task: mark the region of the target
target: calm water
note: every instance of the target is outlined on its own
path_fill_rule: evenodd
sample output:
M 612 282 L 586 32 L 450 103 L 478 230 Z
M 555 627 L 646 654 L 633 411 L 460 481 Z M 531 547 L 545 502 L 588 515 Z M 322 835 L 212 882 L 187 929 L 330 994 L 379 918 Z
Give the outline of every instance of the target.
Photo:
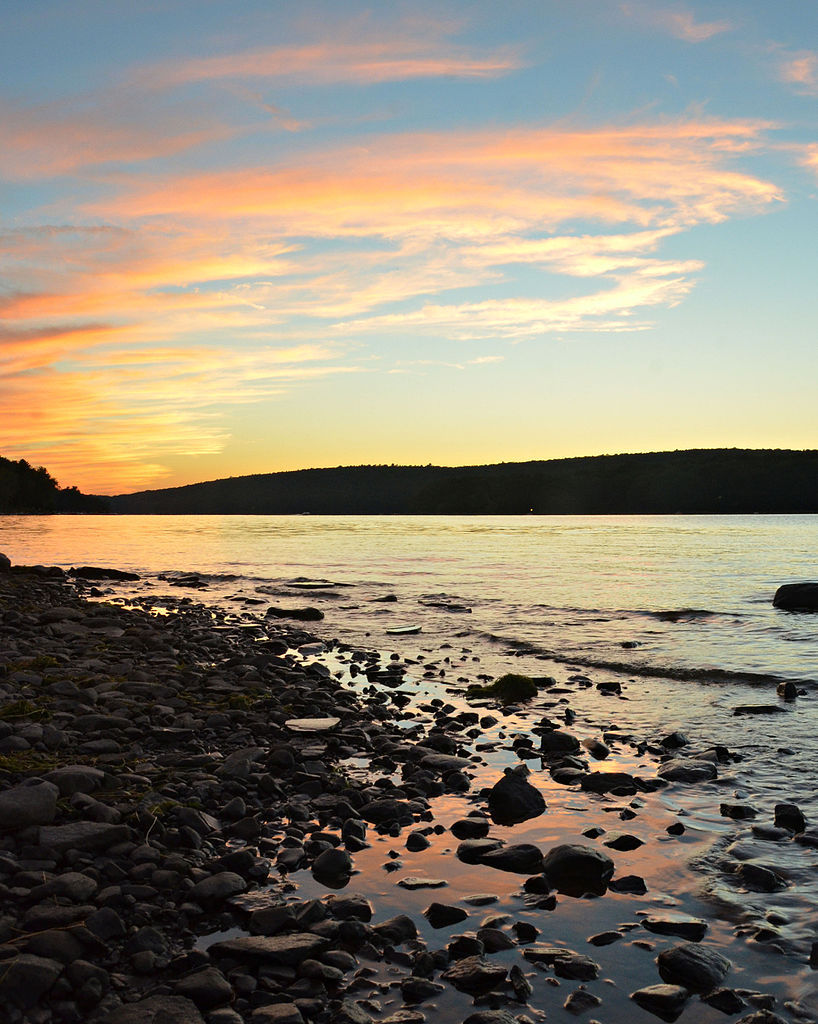
M 187 598 L 262 617 L 268 605 L 321 608 L 326 619 L 307 626 L 320 636 L 406 657 L 413 710 L 406 723 L 430 720 L 427 701 L 434 696 L 461 706 L 464 683 L 513 670 L 567 680 L 579 671 L 595 681 L 616 677 L 624 687 L 622 698 L 610 700 L 590 688 L 569 697 L 578 717 L 572 729 L 582 739 L 616 728 L 650 740 L 681 727 L 699 749 L 720 742 L 741 753 L 743 760 L 722 769 L 718 781 L 645 795 L 627 828 L 646 842 L 637 852 L 617 855 L 618 874 L 633 871 L 648 879 L 645 910 L 672 908 L 708 918 L 710 939 L 734 962 L 730 984 L 774 992 L 780 1002 L 794 997 L 818 1014 L 817 978 L 807 965 L 818 913 L 818 854 L 812 845 L 778 843 L 719 813 L 721 801 L 742 800 L 757 807 L 759 824 L 771 824 L 775 803 L 794 800 L 813 824 L 818 823 L 815 764 L 818 753 L 818 615 L 784 613 L 771 608 L 772 595 L 781 583 L 818 578 L 818 516 L 700 517 L 0 517 L 0 547 L 15 563 L 107 566 L 139 572 L 141 582 L 100 586 L 106 595 L 162 602 Z M 356 855 L 355 889 L 375 897 L 381 916 L 408 909 L 419 922 L 429 893 L 409 894 L 394 883 L 405 873 L 448 877 L 445 902 L 455 902 L 490 885 L 499 902 L 493 907 L 544 926 L 543 914 L 525 909 L 515 876 L 468 868 L 454 860 L 448 832 L 419 855 L 401 851 L 402 872 L 388 875 L 382 869 L 389 838 Z M 618 827 L 605 802 L 557 785 L 532 761 L 533 779 L 548 800 L 548 814 L 512 829 L 493 829 L 513 842 L 576 842 L 587 826 Z M 545 696 L 486 731 L 472 792 L 495 781 L 504 764 L 517 763 L 507 739 L 515 730 L 526 731 L 556 704 Z M 631 919 L 634 910 L 610 894 L 602 901 L 574 901 L 559 918 L 557 940 L 582 950 L 587 936 Z M 615 946 L 592 950 L 606 977 L 617 977 L 624 956 L 631 988 L 659 981 L 651 952 Z M 745 858 L 774 867 L 791 883 L 782 893 L 749 893 L 735 883 L 734 865 Z M 785 713 L 735 717 L 739 704 L 776 704 L 777 680 L 796 679 L 805 692 Z M 656 766 L 623 741 L 596 768 L 652 774 Z M 604 984 L 606 1020 L 635 1020 L 627 988 Z M 436 818 L 447 825 L 469 809 L 463 797 L 433 800 Z M 713 1024 L 724 1015 L 693 1000 L 681 1020 Z M 346 655 L 330 651 L 320 657 L 352 687 Z M 552 997 L 545 989 L 537 994 L 553 1019 L 574 1020 Z M 324 895 L 308 873 L 300 873 L 301 893 Z M 676 819 L 686 822 L 686 834 L 672 841 L 664 829 Z M 395 637 L 386 631 L 405 624 L 423 627 L 418 635 Z M 451 1005 L 448 1019 L 463 1019 L 463 1007 Z M 756 935 L 774 925 L 774 943 Z M 181 577 L 198 573 L 200 587 Z M 428 939 L 445 943 L 443 932 Z
M 515 644 L 533 653 L 553 654 L 579 664 L 634 672 L 714 679 L 721 673 L 769 676 L 812 682 L 818 678 L 818 616 L 786 614 L 771 608 L 772 595 L 781 583 L 818 577 L 818 516 L 535 517 L 122 516 L 118 517 L 0 517 L 0 547 L 17 563 L 94 564 L 134 570 L 150 578 L 176 572 L 202 574 L 208 585 L 201 598 L 215 601 L 260 594 L 278 604 L 315 604 L 326 613 L 323 631 L 356 642 L 385 640 L 388 626 L 417 623 L 432 638 L 462 632 L 472 644 Z M 285 585 L 299 577 L 351 585 L 305 594 Z M 395 605 L 371 605 L 372 599 L 391 592 L 399 598 Z M 472 609 L 451 611 L 440 604 Z

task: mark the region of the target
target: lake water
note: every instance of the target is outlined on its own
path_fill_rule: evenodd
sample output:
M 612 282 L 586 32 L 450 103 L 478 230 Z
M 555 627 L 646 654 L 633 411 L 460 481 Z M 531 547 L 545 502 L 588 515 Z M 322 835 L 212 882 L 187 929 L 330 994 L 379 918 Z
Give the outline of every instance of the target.
M 406 724 L 424 720 L 424 702 L 436 697 L 461 707 L 465 684 L 513 670 L 569 682 L 584 678 L 589 687 L 559 700 L 538 700 L 487 731 L 472 790 L 493 783 L 504 765 L 519 763 L 507 740 L 570 700 L 578 715 L 572 730 L 581 738 L 613 734 L 611 757 L 594 768 L 635 772 L 655 770 L 626 738 L 629 734 L 650 742 L 675 729 L 684 729 L 697 749 L 720 742 L 741 755 L 741 761 L 723 767 L 716 782 L 647 794 L 626 826 L 646 843 L 636 852 L 617 855 L 618 870 L 639 873 L 649 881 L 648 909 L 672 908 L 708 918 L 711 937 L 734 963 L 731 985 L 760 987 L 818 1010 L 815 976 L 807 967 L 818 911 L 818 832 L 805 843 L 771 841 L 749 821 L 733 821 L 718 812 L 723 800 L 750 803 L 761 826 L 771 825 L 777 802 L 798 802 L 811 826 L 818 821 L 814 763 L 818 754 L 818 615 L 786 613 L 772 608 L 772 595 L 780 584 L 818 578 L 818 516 L 548 517 L 103 516 L 99 517 L 0 517 L 0 548 L 14 563 L 105 566 L 138 572 L 139 583 L 99 584 L 104 596 L 163 605 L 189 599 L 262 620 L 267 606 L 321 609 L 324 621 L 304 624 L 317 636 L 342 641 L 318 656 L 349 685 L 357 686 L 343 645 L 405 658 L 413 711 Z M 544 817 L 498 833 L 515 842 L 577 841 L 585 827 L 614 824 L 600 801 L 557 784 L 528 762 L 549 804 Z M 423 854 L 401 854 L 408 873 L 449 876 L 448 903 L 486 886 L 485 874 L 452 862 L 451 837 L 442 836 Z M 581 949 L 587 935 L 622 922 L 620 896 L 598 901 L 577 901 L 570 916 L 560 916 L 561 939 Z M 370 892 L 382 909 L 407 909 L 413 898 L 383 875 L 384 846 L 356 854 L 356 890 Z M 784 892 L 754 893 L 736 884 L 735 866 L 745 860 L 776 868 L 790 883 Z M 518 879 L 493 872 L 501 909 L 519 914 Z M 464 813 L 462 796 L 436 800 L 435 817 L 446 824 Z M 640 985 L 658 982 L 652 958 L 646 952 L 631 972 Z M 776 697 L 776 683 L 795 679 L 802 695 L 787 706 Z M 606 996 L 616 1019 L 629 1020 L 632 1006 L 624 993 Z M 722 1013 L 698 1003 L 682 1020 L 724 1020 Z M 605 697 L 591 683 L 620 680 L 622 697 Z M 737 706 L 776 705 L 773 714 L 734 715 Z M 617 946 L 592 953 L 615 974 Z M 686 823 L 686 834 L 674 840 L 664 830 L 673 820 Z M 393 636 L 388 629 L 419 625 L 417 635 Z M 298 883 L 308 895 L 315 884 L 307 873 Z M 430 900 L 421 892 L 415 914 Z

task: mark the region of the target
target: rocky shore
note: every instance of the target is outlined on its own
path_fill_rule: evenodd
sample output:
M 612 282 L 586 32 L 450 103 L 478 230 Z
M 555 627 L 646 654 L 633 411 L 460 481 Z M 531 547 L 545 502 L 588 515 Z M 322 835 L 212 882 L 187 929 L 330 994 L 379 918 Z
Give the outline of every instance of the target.
M 619 824 L 635 819 L 645 801 L 665 787 L 711 781 L 735 756 L 724 746 L 695 750 L 679 731 L 632 747 L 655 764 L 650 774 L 600 769 L 613 746 L 630 742 L 622 730 L 581 743 L 571 729 L 574 713 L 555 679 L 538 679 L 558 713 L 506 738 L 516 763 L 477 792 L 473 786 L 484 735 L 510 709 L 484 691 L 471 711 L 434 699 L 414 722 L 404 678 L 406 663 L 368 651 L 336 651 L 365 685 L 354 690 L 311 654 L 322 644 L 278 618 L 252 621 L 181 599 L 161 609 L 97 602 L 93 572 L 69 577 L 60 569 L 15 567 L 0 556 L 0 1003 L 9 1024 L 98 1021 L 116 1024 L 367 1023 L 414 1024 L 441 1018 L 477 1024 L 522 1024 L 555 1015 L 588 1020 L 675 1019 L 688 1009 L 691 1020 L 739 1019 L 746 1024 L 810 1018 L 808 1010 L 748 984 L 729 987 L 730 960 L 705 941 L 706 920 L 634 904 L 627 920 L 589 935 L 585 950 L 568 947 L 554 911 L 562 901 L 600 908 L 612 895 L 637 900 L 646 892 L 645 878 L 627 870 L 627 855 L 644 841 L 630 832 L 583 829 L 546 849 L 530 842 L 509 842 L 502 829 L 537 819 L 547 808 L 525 765 L 539 759 L 551 782 L 617 812 Z M 433 898 L 418 916 L 408 896 L 446 884 L 425 874 L 402 877 L 407 912 L 385 913 L 373 892 L 356 891 L 358 865 L 382 840 L 389 849 L 385 868 L 428 850 L 441 835 L 450 840 L 458 865 L 514 875 L 524 914 L 493 913 L 491 892 L 451 901 Z M 626 939 L 652 957 L 635 970 L 599 965 L 604 949 Z M 782 802 L 771 825 L 788 841 L 808 828 L 798 808 Z M 436 797 L 465 798 L 462 815 L 444 826 L 432 810 Z M 748 864 L 746 883 L 773 891 L 786 880 Z M 634 1016 L 605 1012 L 614 985 L 627 995 Z M 463 923 L 465 930 L 436 943 L 427 935 Z M 673 817 L 664 838 L 680 836 L 686 827 Z M 744 805 L 734 803 L 723 813 L 738 818 Z M 593 686 L 577 677 L 575 691 Z

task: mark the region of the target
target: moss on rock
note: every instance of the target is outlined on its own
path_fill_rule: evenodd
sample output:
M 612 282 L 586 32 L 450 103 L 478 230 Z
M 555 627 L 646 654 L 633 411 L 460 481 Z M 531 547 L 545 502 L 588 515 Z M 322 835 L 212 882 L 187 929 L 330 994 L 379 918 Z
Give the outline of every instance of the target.
M 466 697 L 493 697 L 503 704 L 508 704 L 532 698 L 537 692 L 537 685 L 531 677 L 513 673 L 507 673 L 488 686 L 469 686 Z

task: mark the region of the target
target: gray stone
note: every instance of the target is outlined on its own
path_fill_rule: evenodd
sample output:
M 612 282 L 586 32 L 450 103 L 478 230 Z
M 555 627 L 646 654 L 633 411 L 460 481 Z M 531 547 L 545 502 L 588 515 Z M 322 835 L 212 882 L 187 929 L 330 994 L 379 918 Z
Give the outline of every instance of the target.
M 177 983 L 174 990 L 175 994 L 192 1000 L 200 1010 L 209 1010 L 213 1008 L 230 1002 L 234 994 L 231 985 L 220 971 L 210 966 L 185 977 Z
M 34 779 L 15 786 L 0 793 L 0 830 L 14 830 L 36 825 L 47 825 L 52 822 L 56 814 L 56 805 L 60 794 L 57 786 L 45 781 Z
M 84 765 L 68 765 L 56 769 L 48 773 L 45 777 L 46 781 L 53 783 L 59 788 L 60 796 L 69 797 L 76 793 L 92 793 L 103 787 L 106 773 L 95 767 Z
M 213 958 L 226 957 L 243 961 L 259 962 L 277 965 L 296 966 L 306 959 L 315 957 L 329 945 L 329 941 L 319 936 L 308 933 L 296 933 L 287 935 L 265 936 L 249 936 L 226 940 L 216 943 L 208 949 Z
M 480 863 L 500 870 L 530 875 L 541 871 L 543 863 L 542 851 L 536 846 L 532 844 L 518 844 L 489 851 L 480 858 Z
M 312 868 L 313 876 L 320 880 L 322 877 L 332 879 L 350 875 L 352 868 L 352 860 L 350 856 L 345 850 L 338 848 L 331 848 L 320 853 L 313 863 Z
M 668 984 L 682 986 L 694 992 L 707 993 L 720 985 L 730 968 L 730 961 L 713 950 L 693 943 L 684 943 L 663 951 L 656 959 L 660 975 Z
M 460 922 L 464 920 L 468 917 L 468 913 L 464 909 L 449 905 L 433 902 L 422 912 L 432 928 L 437 929 L 449 926 Z
M 701 919 L 651 916 L 644 919 L 642 923 L 647 930 L 656 934 L 669 935 L 683 938 L 696 942 L 700 941 L 704 936 L 708 927 L 707 923 Z
M 39 845 L 60 854 L 71 849 L 90 851 L 105 849 L 127 839 L 131 835 L 127 826 L 102 823 L 80 821 L 58 826 L 44 825 L 39 829 Z
M 260 1007 L 254 1010 L 251 1018 L 252 1024 L 303 1024 L 303 1017 L 297 1005 L 292 1002 L 281 1002 Z

